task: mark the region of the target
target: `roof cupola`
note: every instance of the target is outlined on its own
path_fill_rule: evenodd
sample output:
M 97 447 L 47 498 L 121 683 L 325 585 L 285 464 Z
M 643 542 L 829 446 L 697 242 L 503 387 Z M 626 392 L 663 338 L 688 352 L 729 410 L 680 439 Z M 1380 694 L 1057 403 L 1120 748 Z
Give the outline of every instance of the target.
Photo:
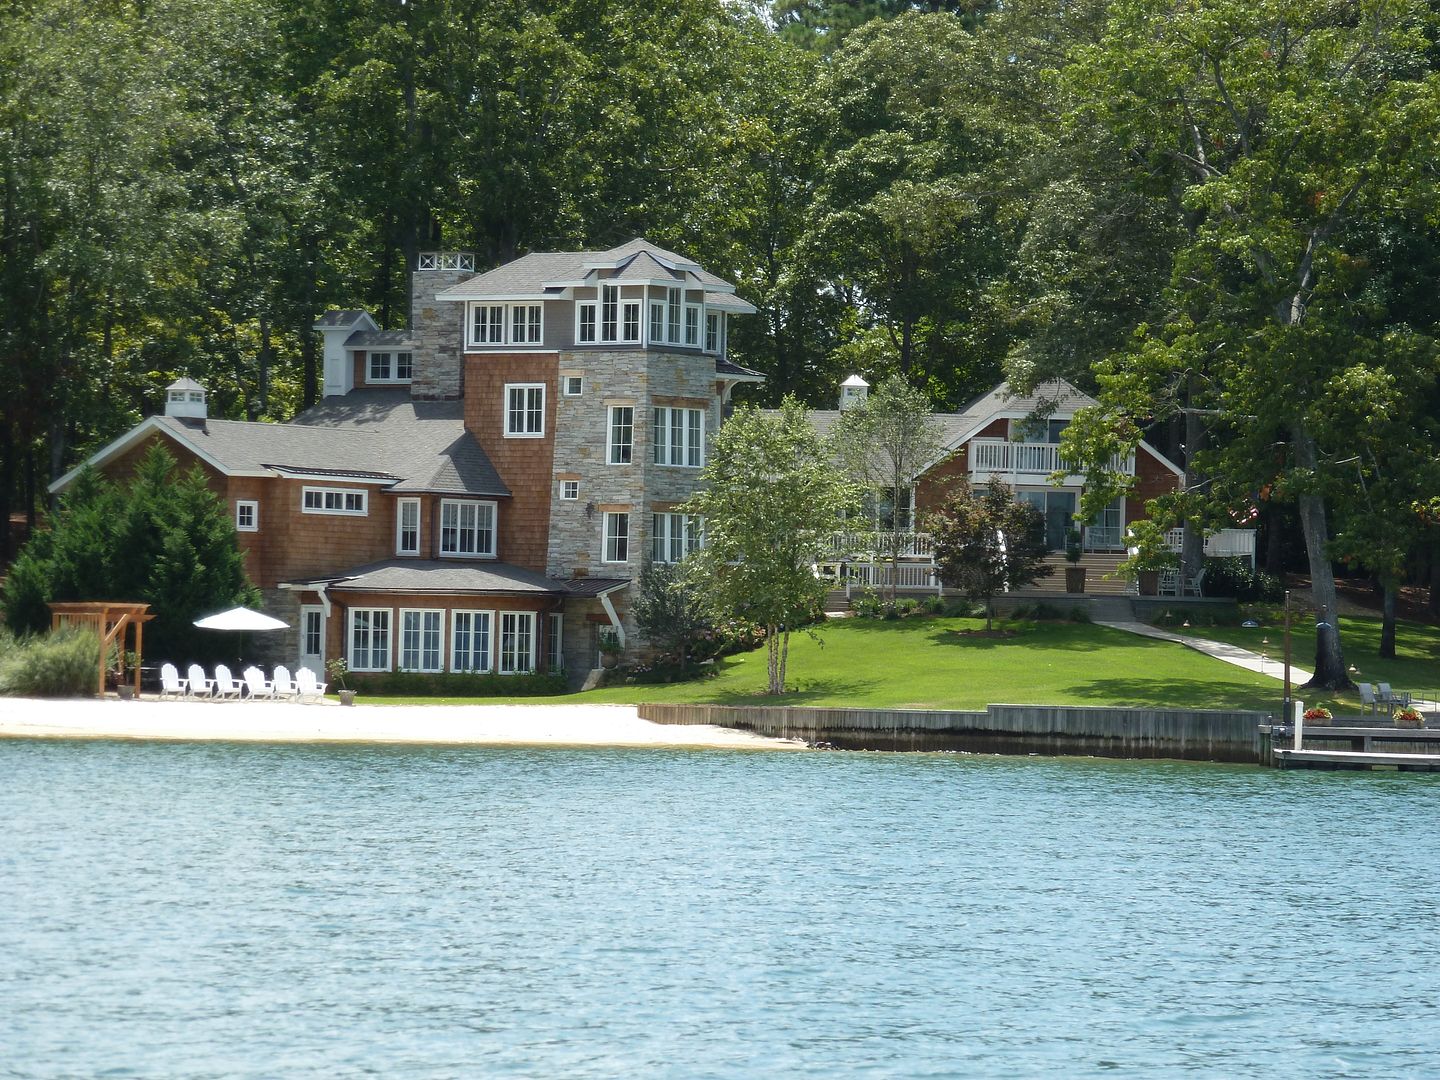
M 197 419 L 207 419 L 207 392 L 201 384 L 189 378 L 182 377 L 167 386 L 164 416 L 171 417 Z
M 841 385 L 841 391 L 838 406 L 842 411 L 863 403 L 867 400 L 870 384 L 857 374 L 851 374 Z

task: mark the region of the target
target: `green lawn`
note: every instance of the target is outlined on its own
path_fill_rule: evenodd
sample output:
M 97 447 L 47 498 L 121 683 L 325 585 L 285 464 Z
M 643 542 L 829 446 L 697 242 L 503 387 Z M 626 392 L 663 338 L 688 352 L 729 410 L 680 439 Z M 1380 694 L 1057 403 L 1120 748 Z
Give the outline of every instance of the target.
M 1082 623 L 1022 622 L 1003 624 L 1016 635 L 1006 638 L 982 638 L 961 633 L 983 627 L 983 620 L 956 618 L 919 618 L 896 621 L 848 619 L 824 625 L 819 642 L 802 633 L 792 634 L 788 684 L 795 690 L 781 699 L 765 697 L 766 655 L 763 649 L 721 660 L 714 678 L 668 685 L 627 685 L 560 697 L 482 700 L 486 703 L 631 703 L 654 702 L 741 704 L 774 703 L 815 706 L 978 709 L 992 703 L 1161 706 L 1192 708 L 1279 709 L 1280 682 L 1211 659 L 1184 647 Z M 402 699 L 370 697 L 367 704 L 399 703 Z M 460 703 L 454 699 L 422 699 L 435 703 Z
M 1410 690 L 1418 696 L 1433 700 L 1440 696 L 1440 626 L 1402 621 L 1397 626 L 1395 659 L 1380 659 L 1377 654 L 1382 621 L 1377 617 L 1343 616 L 1341 622 L 1342 643 L 1347 664 L 1359 669 L 1351 678 L 1371 683 L 1388 682 L 1396 689 Z M 1259 653 L 1262 649 L 1279 663 L 1283 660 L 1283 629 L 1279 624 L 1257 628 L 1221 627 L 1181 629 L 1177 632 L 1238 645 Z M 1313 667 L 1315 644 L 1315 623 L 1308 617 L 1292 623 L 1292 663 L 1307 670 Z M 1333 708 L 1337 705 L 1346 712 L 1359 711 L 1359 694 L 1299 694 L 1309 704 L 1324 704 Z M 1261 644 L 1268 637 L 1269 647 Z

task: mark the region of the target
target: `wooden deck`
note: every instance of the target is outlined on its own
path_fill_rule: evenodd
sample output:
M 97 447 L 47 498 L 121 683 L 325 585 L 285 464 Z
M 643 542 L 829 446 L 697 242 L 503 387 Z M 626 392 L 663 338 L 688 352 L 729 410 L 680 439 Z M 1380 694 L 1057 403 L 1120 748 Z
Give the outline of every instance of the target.
M 1376 725 L 1342 726 L 1305 724 L 1303 732 L 1304 748 L 1296 749 L 1293 745 L 1293 728 L 1275 724 L 1270 731 L 1273 742 L 1271 753 L 1275 765 L 1280 768 L 1357 769 L 1392 768 L 1402 771 L 1440 771 L 1440 729 L 1415 729 Z M 1348 743 L 1345 749 L 1326 749 L 1313 743 Z
M 1278 749 L 1272 751 L 1277 765 L 1281 769 L 1299 767 L 1329 769 L 1359 769 L 1392 768 L 1402 771 L 1440 771 L 1440 754 L 1418 754 L 1408 753 Z

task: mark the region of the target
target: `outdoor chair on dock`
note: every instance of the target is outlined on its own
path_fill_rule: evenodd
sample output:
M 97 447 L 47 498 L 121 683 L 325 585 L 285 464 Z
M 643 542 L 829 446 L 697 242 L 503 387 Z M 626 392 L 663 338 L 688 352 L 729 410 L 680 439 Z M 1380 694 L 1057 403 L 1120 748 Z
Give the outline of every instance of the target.
M 294 698 L 298 696 L 299 689 L 287 666 L 279 665 L 275 667 L 272 680 L 273 696 L 277 697 Z
M 318 682 L 315 673 L 306 667 L 301 667 L 297 673 L 298 697 L 302 702 L 307 698 L 311 698 L 317 701 L 322 700 L 326 689 L 326 684 Z
M 215 678 L 214 695 L 223 699 L 227 697 L 234 697 L 238 699 L 241 695 L 242 689 L 242 684 L 233 677 L 228 667 L 222 664 L 215 667 Z
M 162 665 L 160 674 L 161 680 L 161 699 L 173 694 L 178 698 L 185 696 L 188 692 L 187 681 L 181 678 L 175 665 L 168 662 Z
M 1196 597 L 1202 597 L 1203 581 L 1207 571 L 1203 568 L 1192 577 L 1183 579 L 1181 589 L 1181 597 L 1192 595 Z
M 244 670 L 243 677 L 250 699 L 263 698 L 273 698 L 275 693 L 275 687 L 273 683 L 266 680 L 263 672 L 258 667 L 252 666 Z
M 1389 683 L 1381 682 L 1378 686 L 1378 702 L 1387 708 L 1387 715 L 1391 715 L 1398 708 L 1405 708 L 1411 704 L 1412 696 L 1410 692 L 1404 691 L 1393 691 Z
M 206 677 L 204 670 L 199 664 L 191 664 L 188 669 L 187 689 L 189 696 L 213 696 L 215 683 Z
M 1374 686 L 1367 682 L 1357 684 L 1362 706 L 1362 713 L 1369 713 L 1378 715 L 1378 703 Z

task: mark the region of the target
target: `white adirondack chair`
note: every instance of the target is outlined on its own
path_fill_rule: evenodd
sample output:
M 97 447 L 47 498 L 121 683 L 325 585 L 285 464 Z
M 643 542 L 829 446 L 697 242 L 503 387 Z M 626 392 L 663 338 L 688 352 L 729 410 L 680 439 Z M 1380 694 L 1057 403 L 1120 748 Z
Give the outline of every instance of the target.
M 258 667 L 252 666 L 245 669 L 243 676 L 246 687 L 251 698 L 273 698 L 276 690 L 273 684 L 265 679 L 264 674 Z
M 274 670 L 272 681 L 273 696 L 292 698 L 298 696 L 299 689 L 287 666 L 279 665 Z
M 297 695 L 302 702 L 308 697 L 317 700 L 322 699 L 326 689 L 326 684 L 318 682 L 316 674 L 307 667 L 301 667 L 296 674 L 298 690 Z
M 179 676 L 178 670 L 174 664 L 166 662 L 161 668 L 161 698 L 174 694 L 177 698 L 185 696 L 188 690 L 186 681 Z
M 213 696 L 216 684 L 206 676 L 203 668 L 198 664 L 191 664 L 188 669 L 187 689 L 189 696 Z
M 216 665 L 215 674 L 215 684 L 214 691 L 215 695 L 221 698 L 232 697 L 239 698 L 242 690 L 241 684 L 234 678 L 226 665 Z

